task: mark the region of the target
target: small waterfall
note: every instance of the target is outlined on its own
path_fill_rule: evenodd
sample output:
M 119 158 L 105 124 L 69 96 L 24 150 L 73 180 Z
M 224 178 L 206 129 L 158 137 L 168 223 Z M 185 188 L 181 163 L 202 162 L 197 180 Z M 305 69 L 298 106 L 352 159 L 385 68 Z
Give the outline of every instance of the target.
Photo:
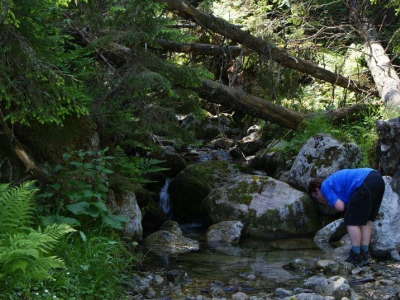
M 164 213 L 168 218 L 169 219 L 171 219 L 172 215 L 172 204 L 170 200 L 170 196 L 168 192 L 168 189 L 170 184 L 172 180 L 171 178 L 167 178 L 165 183 L 159 193 L 159 205 Z

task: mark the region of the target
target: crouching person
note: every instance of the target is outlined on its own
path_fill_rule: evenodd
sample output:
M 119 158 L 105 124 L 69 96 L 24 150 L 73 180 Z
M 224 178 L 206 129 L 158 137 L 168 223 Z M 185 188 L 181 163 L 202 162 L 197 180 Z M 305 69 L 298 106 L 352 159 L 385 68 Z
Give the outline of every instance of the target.
M 355 266 L 360 266 L 370 264 L 369 246 L 371 238 L 371 221 L 375 221 L 380 208 L 385 189 L 385 183 L 380 173 L 374 169 L 366 168 L 359 168 L 357 169 L 344 169 L 336 172 L 325 179 L 317 178 L 312 179 L 308 186 L 308 191 L 309 195 L 320 203 L 325 204 L 338 211 L 345 211 L 344 218 L 344 223 L 348 232 L 351 244 L 351 249 L 349 255 L 345 261 L 351 263 Z

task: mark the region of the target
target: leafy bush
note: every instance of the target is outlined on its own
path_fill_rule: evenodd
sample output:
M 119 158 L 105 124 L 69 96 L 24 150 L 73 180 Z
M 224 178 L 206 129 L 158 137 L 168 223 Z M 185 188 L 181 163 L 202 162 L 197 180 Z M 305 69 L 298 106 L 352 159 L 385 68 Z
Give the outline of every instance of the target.
M 73 226 L 86 225 L 93 221 L 100 220 L 102 224 L 115 229 L 122 229 L 127 219 L 121 215 L 114 215 L 110 212 L 105 203 L 106 202 L 108 190 L 107 185 L 107 175 L 114 173 L 108 167 L 109 161 L 114 159 L 114 157 L 105 155 L 107 148 L 96 152 L 79 150 L 64 154 L 63 158 L 65 162 L 65 166 L 57 165 L 54 170 L 54 174 L 58 175 L 56 183 L 49 185 L 49 190 L 39 197 L 55 199 L 56 207 L 51 204 L 48 212 L 54 212 L 49 216 L 42 217 L 44 224 L 50 224 L 54 222 L 66 222 Z M 76 218 L 69 218 L 62 215 L 68 213 L 72 213 Z

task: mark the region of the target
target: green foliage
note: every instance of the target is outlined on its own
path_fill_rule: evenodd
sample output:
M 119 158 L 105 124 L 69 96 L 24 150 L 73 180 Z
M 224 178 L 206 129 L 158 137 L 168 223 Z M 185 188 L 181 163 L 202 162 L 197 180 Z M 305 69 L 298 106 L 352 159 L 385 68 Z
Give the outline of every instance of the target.
M 115 229 L 123 229 L 127 218 L 121 215 L 114 215 L 106 205 L 109 190 L 108 185 L 112 186 L 114 190 L 123 192 L 127 190 L 135 192 L 145 192 L 143 186 L 151 181 L 147 178 L 147 174 L 166 170 L 158 165 L 161 161 L 154 159 L 146 159 L 134 157 L 128 157 L 121 148 L 117 147 L 115 151 L 115 156 L 106 155 L 107 149 L 96 151 L 72 151 L 63 155 L 64 164 L 56 166 L 54 170 L 54 183 L 49 185 L 47 189 L 38 196 L 45 201 L 41 211 L 47 215 L 41 217 L 43 224 L 51 224 L 55 222 L 62 222 L 88 229 L 95 225 L 103 225 Z
M 133 251 L 134 245 L 127 245 L 120 241 L 118 236 L 110 232 L 106 235 L 102 235 L 97 231 L 93 231 L 84 240 L 77 235 L 72 235 L 67 239 L 63 239 L 57 246 L 57 255 L 65 262 L 66 268 L 62 269 L 56 269 L 52 274 L 53 279 L 38 282 L 26 281 L 21 283 L 13 288 L 9 288 L 0 295 L 0 299 L 36 299 L 40 300 L 59 299 L 126 299 L 123 287 L 132 277 L 136 271 L 135 266 L 137 262 L 136 256 Z M 129 246 L 133 249 L 128 250 Z
M 201 111 L 199 98 L 192 90 L 200 85 L 202 77 L 213 77 L 208 71 L 200 66 L 189 65 L 184 61 L 179 61 L 178 56 L 170 55 L 159 46 L 158 39 L 166 39 L 178 42 L 189 42 L 193 41 L 194 36 L 173 28 L 175 21 L 168 17 L 164 17 L 164 5 L 151 1 L 135 1 L 109 1 L 99 10 L 98 4 L 94 2 L 88 2 L 75 16 L 81 15 L 81 22 L 78 26 L 83 27 L 87 21 L 86 13 L 90 12 L 91 26 L 92 30 L 108 28 L 106 32 L 90 46 L 95 47 L 107 48 L 116 43 L 125 47 L 130 50 L 129 60 L 119 65 L 113 70 L 105 70 L 105 76 L 93 82 L 92 91 L 96 100 L 93 112 L 97 122 L 101 127 L 102 138 L 107 141 L 112 139 L 114 144 L 118 144 L 127 152 L 131 152 L 154 145 L 154 135 L 190 143 L 194 142 L 193 134 L 182 129 L 176 116 L 177 112 L 188 111 Z
M 76 231 L 66 224 L 55 224 L 48 226 L 43 230 L 40 228 L 36 230 L 32 228 L 33 224 L 34 204 L 34 197 L 37 190 L 33 188 L 33 182 L 26 182 L 17 187 L 11 188 L 6 184 L 0 184 L 0 226 L 2 229 L 0 232 L 0 285 L 2 288 L 9 287 L 13 287 L 26 280 L 32 280 L 36 281 L 52 277 L 50 271 L 57 268 L 65 268 L 63 260 L 51 254 L 62 238 L 65 234 Z
M 380 114 L 379 110 L 374 109 L 370 109 L 367 115 L 361 119 L 357 121 L 353 122 L 349 122 L 343 125 L 341 129 L 342 134 L 347 137 L 347 140 L 349 140 L 356 144 L 360 149 L 363 155 L 363 159 L 360 164 L 360 167 L 369 167 L 378 168 L 375 147 L 377 143 L 378 137 L 376 130 L 376 120 L 383 118 Z
M 59 254 L 64 258 L 67 268 L 56 275 L 57 282 L 51 289 L 61 297 L 63 296 L 76 297 L 76 299 L 85 299 L 89 297 L 92 299 L 119 299 L 123 298 L 122 284 L 128 280 L 127 276 L 135 270 L 136 257 L 133 251 L 128 251 L 128 245 L 123 244 L 117 235 L 111 234 L 106 236 L 102 235 L 97 231 L 93 231 L 85 240 L 75 238 L 71 238 L 68 242 L 59 247 Z
M 163 171 L 168 169 L 158 166 L 162 161 L 156 159 L 148 158 L 139 158 L 135 156 L 128 157 L 124 152 L 120 146 L 115 149 L 115 159 L 111 163 L 111 168 L 115 171 L 113 175 L 114 176 L 110 176 L 110 184 L 115 190 L 119 191 L 130 190 L 134 192 L 144 192 L 143 188 L 147 183 L 153 182 L 146 176 L 150 173 L 155 173 Z
M 61 218 L 65 222 L 76 225 L 81 224 L 87 227 L 87 223 L 94 220 L 101 220 L 101 223 L 115 229 L 122 229 L 126 221 L 125 217 L 118 215 L 113 215 L 108 209 L 105 204 L 108 192 L 107 181 L 107 176 L 114 172 L 108 168 L 109 162 L 115 157 L 105 155 L 108 149 L 104 149 L 96 152 L 79 150 L 63 154 L 64 166 L 57 165 L 54 171 L 57 178 L 58 182 L 49 186 L 49 191 L 40 195 L 41 198 L 56 198 L 55 202 L 59 206 L 55 208 L 56 217 L 52 215 L 42 218 L 46 224 L 58 219 L 61 213 L 68 211 L 78 218 L 80 222 L 72 218 Z
M 0 16 L 4 16 L 4 22 L 0 22 L 0 43 L 7 46 L 0 49 L 0 73 L 6 75 L 0 77 L 0 107 L 3 111 L 6 119 L 13 123 L 30 124 L 33 120 L 42 123 L 54 123 L 61 124 L 64 117 L 73 114 L 81 115 L 88 114 L 88 105 L 90 99 L 80 79 L 79 74 L 75 77 L 70 68 L 72 62 L 76 62 L 76 55 L 72 57 L 65 47 L 70 38 L 62 33 L 62 28 L 59 23 L 63 13 L 63 8 L 59 4 L 65 5 L 68 1 L 33 1 L 13 0 L 2 4 Z M 90 68 L 90 59 L 82 58 L 86 69 Z
M 375 127 L 376 119 L 379 119 L 379 112 L 373 111 L 371 110 L 368 116 L 361 118 L 358 121 L 345 123 L 344 125 L 338 126 L 333 125 L 323 116 L 317 115 L 313 118 L 304 121 L 295 132 L 291 132 L 287 134 L 282 146 L 281 146 L 276 150 L 281 150 L 285 157 L 286 158 L 296 156 L 306 141 L 313 136 L 319 133 L 323 133 L 328 134 L 342 142 L 351 142 L 357 145 L 361 151 L 363 159 L 359 167 L 373 167 L 377 168 L 376 163 L 375 150 L 375 146 L 378 138 Z
M 381 1 L 387 7 L 393 7 L 395 9 L 397 16 L 400 12 L 400 1 L 398 0 L 389 0 L 385 1 L 371 0 L 370 2 L 373 4 L 377 4 L 375 5 L 381 4 Z
M 334 128 L 327 118 L 321 115 L 316 115 L 315 117 L 304 120 L 297 130 L 293 132 L 291 132 L 287 135 L 282 147 L 279 147 L 283 154 L 285 158 L 289 158 L 297 155 L 301 148 L 308 139 L 315 135 L 319 133 L 324 133 L 329 134 L 337 138 L 340 136 L 340 132 Z

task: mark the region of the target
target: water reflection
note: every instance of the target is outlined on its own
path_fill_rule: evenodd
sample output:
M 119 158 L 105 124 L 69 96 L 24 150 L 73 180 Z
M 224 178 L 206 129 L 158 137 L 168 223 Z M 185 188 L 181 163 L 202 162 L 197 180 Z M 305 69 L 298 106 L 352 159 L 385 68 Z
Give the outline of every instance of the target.
M 292 289 L 303 285 L 304 279 L 313 275 L 299 272 L 295 273 L 284 269 L 284 265 L 297 258 L 305 260 L 314 260 L 325 258 L 326 254 L 317 247 L 312 238 L 308 239 L 294 239 L 269 241 L 257 239 L 242 239 L 239 244 L 235 245 L 216 243 L 207 243 L 204 238 L 204 232 L 191 229 L 184 231 L 184 236 L 199 241 L 200 245 L 199 251 L 187 253 L 166 257 L 159 257 L 154 254 L 148 254 L 144 263 L 147 270 L 151 271 L 160 268 L 166 270 L 181 269 L 186 271 L 190 280 L 185 285 L 185 293 L 196 295 L 209 292 L 211 286 L 218 285 L 225 290 L 244 291 L 249 295 L 261 293 L 271 293 L 278 287 Z

